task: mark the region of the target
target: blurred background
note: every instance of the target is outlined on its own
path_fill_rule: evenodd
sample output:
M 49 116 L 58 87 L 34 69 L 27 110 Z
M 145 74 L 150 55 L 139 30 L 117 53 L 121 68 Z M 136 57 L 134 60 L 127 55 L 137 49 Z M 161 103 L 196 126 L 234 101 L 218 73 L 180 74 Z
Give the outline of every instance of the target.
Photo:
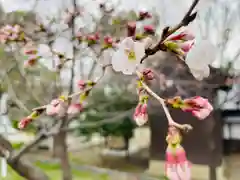
M 71 60 L 65 64 L 58 74 L 52 65 L 53 61 L 50 57 L 40 58 L 38 65 L 25 69 L 24 64 L 28 57 L 22 54 L 20 46 L 9 47 L 5 45 L 0 45 L 0 93 L 1 99 L 0 134 L 10 141 L 13 149 L 17 151 L 33 141 L 39 132 L 43 129 L 48 129 L 55 121 L 52 117 L 42 116 L 23 131 L 17 129 L 18 121 L 31 113 L 31 109 L 48 103 L 55 97 L 64 93 L 77 91 L 77 80 L 95 79 L 101 75 L 102 70 L 95 60 L 101 55 L 92 48 L 82 45 L 78 45 L 76 51 L 72 33 L 80 31 L 86 34 L 98 32 L 103 35 L 110 35 L 117 38 L 125 37 L 126 31 L 125 25 L 127 21 L 135 21 L 141 11 L 150 13 L 153 18 L 137 23 L 138 30 L 145 25 L 154 26 L 156 34 L 151 37 L 156 41 L 160 38 L 161 30 L 166 26 L 172 26 L 179 23 L 191 4 L 193 0 L 150 0 L 146 1 L 138 0 L 116 0 L 108 1 L 86 0 L 76 0 L 79 16 L 75 19 L 73 29 L 63 23 L 64 12 L 75 5 L 69 0 L 1 0 L 0 19 L 1 26 L 19 24 L 25 27 L 26 32 L 33 37 L 38 44 L 49 43 L 68 57 L 75 59 L 74 64 Z M 111 68 L 107 68 L 106 73 L 100 84 L 93 90 L 88 98 L 86 109 L 69 124 L 65 133 L 59 134 L 41 142 L 24 155 L 26 161 L 39 168 L 53 180 L 90 179 L 108 180 L 141 179 L 164 179 L 164 155 L 166 147 L 165 137 L 167 132 L 167 120 L 158 102 L 153 99 L 150 100 L 149 123 L 142 127 L 137 127 L 132 117 L 138 100 L 135 88 L 136 82 L 136 76 L 127 76 L 114 72 Z M 190 123 L 195 130 L 184 136 L 183 145 L 187 151 L 189 160 L 193 163 L 193 180 L 220 180 L 225 179 L 238 180 L 240 164 L 240 45 L 240 0 L 201 0 L 198 8 L 199 12 L 195 21 L 187 27 L 196 35 L 196 41 L 206 39 L 212 42 L 218 49 L 217 57 L 211 68 L 211 75 L 206 79 L 199 82 L 194 79 L 187 68 L 177 61 L 175 57 L 169 53 L 159 52 L 147 59 L 146 66 L 153 68 L 158 75 L 151 86 L 156 93 L 165 98 L 177 96 L 188 97 L 199 95 L 207 98 L 214 106 L 214 111 L 205 121 L 199 121 L 190 115 L 174 109 L 170 109 L 175 120 L 180 123 Z M 14 170 L 9 167 L 7 176 L 0 179 L 15 180 L 23 180 Z M 39 26 L 39 22 L 47 29 L 45 33 L 33 31 Z M 71 177 L 67 175 L 67 166 L 71 166 Z M 69 164 L 62 165 L 67 157 Z M 196 64 L 202 58 L 197 56 Z M 0 138 L 0 145 L 5 143 Z

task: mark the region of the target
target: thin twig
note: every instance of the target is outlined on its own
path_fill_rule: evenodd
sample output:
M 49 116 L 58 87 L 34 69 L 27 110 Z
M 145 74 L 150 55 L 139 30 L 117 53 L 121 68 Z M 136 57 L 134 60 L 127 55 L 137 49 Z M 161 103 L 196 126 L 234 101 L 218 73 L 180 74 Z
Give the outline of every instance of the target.
M 192 13 L 197 4 L 198 4 L 199 0 L 194 0 L 192 4 L 189 8 L 189 9 L 184 16 L 180 23 L 175 26 L 172 28 L 166 27 L 163 31 L 164 35 L 163 33 L 162 36 L 159 42 L 153 48 L 149 49 L 146 50 L 146 52 L 145 56 L 141 59 L 141 63 L 149 56 L 154 54 L 160 50 L 166 51 L 166 49 L 164 45 L 165 40 L 171 35 L 181 28 L 182 27 L 188 25 L 194 19 L 191 19 Z
M 188 131 L 192 129 L 192 126 L 188 124 L 180 124 L 174 121 L 167 107 L 166 108 L 165 100 L 159 96 L 153 91 L 150 88 L 150 87 L 143 82 L 142 81 L 142 85 L 145 90 L 158 101 L 159 101 L 159 102 L 162 106 L 167 118 L 169 126 L 175 126 L 175 127 L 180 129 L 183 130 Z M 141 73 L 138 71 L 136 71 L 137 75 L 140 77 L 141 77 Z

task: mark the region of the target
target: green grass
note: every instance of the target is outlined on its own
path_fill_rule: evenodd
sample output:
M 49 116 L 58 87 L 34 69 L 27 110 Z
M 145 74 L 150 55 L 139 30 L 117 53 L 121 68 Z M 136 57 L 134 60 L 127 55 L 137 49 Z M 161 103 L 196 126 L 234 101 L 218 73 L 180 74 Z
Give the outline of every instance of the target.
M 40 162 L 36 162 L 36 166 L 37 166 L 40 168 L 49 176 L 50 180 L 57 180 L 61 179 L 61 173 L 60 168 L 58 164 L 44 164 Z M 73 178 L 75 180 L 96 180 L 108 180 L 108 175 L 104 174 L 95 174 L 93 173 L 80 171 L 72 170 Z M 8 173 L 6 178 L 4 178 L 0 177 L 1 180 L 25 180 L 25 179 L 21 177 L 9 167 L 8 168 Z

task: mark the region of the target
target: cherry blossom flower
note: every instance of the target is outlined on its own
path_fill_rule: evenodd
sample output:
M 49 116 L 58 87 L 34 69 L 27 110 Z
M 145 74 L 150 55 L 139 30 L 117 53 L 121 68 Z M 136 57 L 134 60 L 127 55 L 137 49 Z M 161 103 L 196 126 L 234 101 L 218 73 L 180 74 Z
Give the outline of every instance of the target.
M 80 103 L 74 103 L 70 105 L 67 110 L 67 114 L 71 116 L 72 117 L 76 116 L 77 115 L 81 112 L 82 112 L 83 108 L 83 105 Z
M 142 73 L 144 80 L 146 80 L 150 81 L 154 79 L 154 74 L 152 70 L 148 68 L 147 68 L 143 70 Z
M 112 65 L 114 70 L 122 72 L 124 74 L 129 75 L 133 74 L 138 66 L 139 66 L 141 59 L 145 54 L 145 47 L 144 43 L 140 42 L 134 42 L 132 38 L 128 37 L 129 38 L 126 38 L 119 44 L 118 49 L 117 51 L 113 53 L 112 60 Z
M 20 26 L 16 24 L 17 25 L 11 26 L 13 25 L 6 25 L 0 29 L 0 33 L 1 41 L 2 43 L 6 43 L 8 41 L 14 41 L 23 40 L 24 36 L 24 33 L 23 35 L 22 30 Z
M 190 112 L 199 119 L 201 120 L 206 118 L 213 110 L 213 108 L 211 104 L 209 103 L 208 99 L 206 99 L 200 96 L 197 96 L 190 98 L 182 100 L 181 97 L 178 96 L 171 99 L 168 99 L 166 102 L 172 106 L 174 108 L 179 108 L 186 112 Z
M 203 80 L 203 79 L 208 77 L 210 73 L 209 65 L 212 64 L 216 57 L 216 47 L 213 45 L 207 40 L 203 40 L 198 44 L 195 45 L 189 52 L 186 57 L 185 63 L 187 64 L 193 76 L 198 80 Z
M 23 49 L 23 54 L 27 56 L 27 61 L 25 61 L 24 66 L 25 68 L 30 67 L 36 64 L 40 58 L 45 57 L 43 58 L 52 57 L 52 54 L 48 45 L 42 44 L 40 44 L 37 48 L 34 44 L 30 43 L 26 45 Z
M 23 129 L 27 127 L 27 125 L 31 123 L 33 120 L 31 117 L 26 117 L 22 119 L 21 119 L 19 123 L 18 122 L 18 127 L 19 129 Z
M 86 36 L 86 41 L 88 45 L 89 46 L 97 44 L 100 38 L 99 35 L 99 33 L 94 33 L 96 34 L 91 34 Z
M 179 46 L 181 50 L 181 52 L 184 56 L 190 51 L 193 46 L 195 42 L 193 41 L 186 41 L 188 42 L 180 43 L 179 42 Z
M 185 57 L 192 48 L 195 43 L 195 36 L 189 31 L 185 28 L 182 28 L 182 29 L 174 33 L 167 38 L 164 43 L 167 48 L 171 51 L 183 57 Z
M 64 100 L 59 98 L 60 99 L 55 99 L 51 101 L 51 103 L 46 106 L 46 114 L 50 116 L 56 116 L 61 117 L 65 116 L 65 114 L 67 110 L 67 104 Z
M 70 59 L 74 58 L 73 57 L 73 44 L 69 39 L 62 37 L 58 37 L 55 41 L 52 46 L 52 51 L 57 54 L 59 54 L 65 58 Z
M 183 28 L 185 29 L 182 29 L 174 33 L 167 38 L 167 40 L 176 41 L 190 41 L 195 39 L 195 37 L 193 33 L 188 30 L 189 29 Z
M 89 81 L 79 80 L 77 84 L 80 90 L 84 90 L 88 87 L 91 87 L 95 85 L 96 83 L 92 81 L 88 80 Z
M 208 99 L 206 99 L 200 96 L 196 96 L 191 98 L 190 98 L 183 101 L 185 105 L 184 106 L 183 110 L 189 112 L 190 112 L 196 117 L 201 120 L 205 119 L 213 110 L 213 106 L 209 103 Z
M 41 112 L 35 111 L 33 112 L 28 116 L 20 120 L 19 124 L 18 122 L 18 127 L 19 129 L 23 129 L 27 127 L 32 121 L 38 117 L 40 117 L 38 116 L 42 113 Z
M 147 105 L 148 104 L 138 104 L 135 110 L 134 115 L 134 119 L 137 125 L 140 126 L 144 125 L 148 120 Z
M 104 48 L 109 48 L 113 47 L 113 38 L 110 36 L 105 36 L 104 39 Z
M 189 161 L 187 160 L 186 153 L 184 149 L 181 145 L 182 138 L 180 133 L 179 130 L 174 127 L 170 126 L 172 127 L 169 127 L 168 134 L 166 138 L 166 140 L 168 144 L 168 146 L 166 150 L 166 156 L 165 173 L 166 177 L 170 180 L 191 180 L 191 169 Z

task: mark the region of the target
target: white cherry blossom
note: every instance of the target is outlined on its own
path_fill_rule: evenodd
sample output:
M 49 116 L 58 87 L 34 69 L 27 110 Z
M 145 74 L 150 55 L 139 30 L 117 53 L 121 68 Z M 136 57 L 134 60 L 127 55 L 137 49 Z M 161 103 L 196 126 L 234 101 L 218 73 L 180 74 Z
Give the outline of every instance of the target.
M 58 53 L 64 55 L 65 58 L 69 58 L 69 59 L 73 58 L 73 46 L 72 42 L 68 39 L 63 37 L 58 37 L 55 41 L 52 46 L 53 51 L 56 53 Z
M 127 37 L 119 44 L 118 49 L 117 51 L 113 53 L 112 60 L 112 66 L 114 70 L 118 72 L 122 72 L 124 74 L 129 75 L 133 74 L 140 63 L 141 59 L 145 54 L 145 44 L 141 42 L 135 42 L 131 37 Z
M 188 66 L 193 76 L 198 80 L 203 80 L 203 79 L 208 77 L 210 73 L 209 65 L 211 65 L 215 59 L 216 58 L 216 54 L 217 52 L 216 47 L 207 40 L 204 40 L 194 46 L 193 47 L 187 55 L 185 62 Z

